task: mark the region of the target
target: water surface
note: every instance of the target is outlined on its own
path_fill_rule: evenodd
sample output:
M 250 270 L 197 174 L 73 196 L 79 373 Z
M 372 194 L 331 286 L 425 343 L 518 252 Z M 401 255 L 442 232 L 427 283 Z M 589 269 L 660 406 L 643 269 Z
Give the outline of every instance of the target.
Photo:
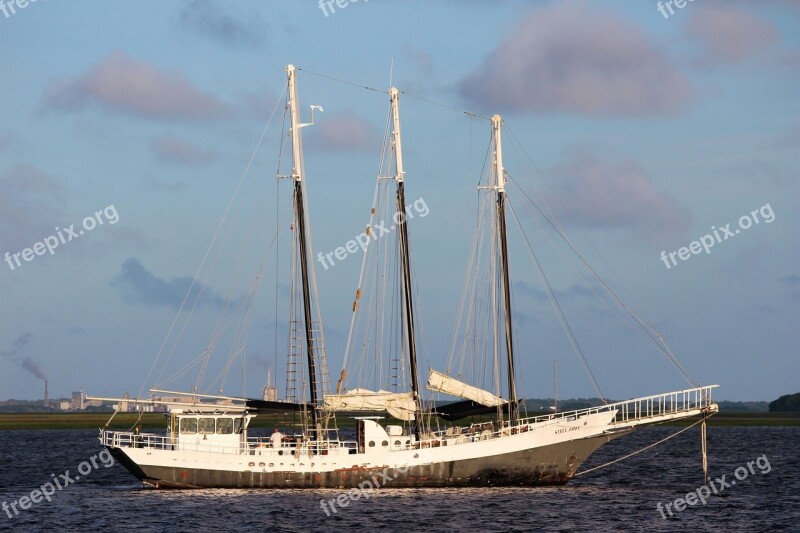
M 161 491 L 145 488 L 118 464 L 106 469 L 101 460 L 95 458 L 96 470 L 89 461 L 82 469 L 90 472 L 45 500 L 11 518 L 0 510 L 0 530 L 39 531 L 220 531 L 281 531 L 294 532 L 347 530 L 416 531 L 736 531 L 800 531 L 800 427 L 711 427 L 708 434 L 710 475 L 715 478 L 725 475 L 725 483 L 736 482 L 702 503 L 674 512 L 674 501 L 696 491 L 702 479 L 699 431 L 695 428 L 655 448 L 608 467 L 580 476 L 564 487 L 530 488 L 382 489 L 366 493 L 353 500 L 343 497 L 348 506 L 326 513 L 320 502 L 335 500 L 343 492 L 338 490 L 223 490 Z M 79 465 L 102 451 L 94 430 L 0 431 L 0 501 L 9 504 L 69 470 L 69 477 L 75 478 Z M 676 428 L 658 427 L 643 429 L 603 446 L 584 466 L 584 470 L 630 453 L 675 432 Z M 764 455 L 760 464 L 753 463 L 742 480 L 735 479 L 736 469 Z M 673 516 L 664 520 L 656 507 L 673 502 Z

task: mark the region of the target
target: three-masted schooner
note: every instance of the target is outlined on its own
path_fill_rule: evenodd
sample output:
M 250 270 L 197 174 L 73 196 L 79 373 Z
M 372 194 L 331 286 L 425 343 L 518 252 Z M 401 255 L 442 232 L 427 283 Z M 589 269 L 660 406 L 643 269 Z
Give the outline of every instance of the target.
M 398 346 L 410 390 L 345 389 L 345 370 L 334 393 L 326 391 L 327 370 L 315 299 L 304 173 L 296 67 L 286 66 L 288 87 L 287 98 L 291 137 L 295 248 L 299 257 L 299 284 L 307 396 L 304 401 L 282 402 L 189 393 L 170 393 L 173 399 L 159 402 L 169 407 L 167 432 L 148 433 L 101 430 L 99 440 L 123 466 L 144 483 L 159 488 L 231 487 L 250 488 L 357 487 L 375 475 L 381 475 L 386 487 L 427 487 L 564 484 L 570 480 L 584 460 L 601 445 L 642 425 L 713 414 L 718 408 L 711 398 L 712 386 L 703 386 L 589 408 L 530 417 L 521 412 L 517 390 L 506 220 L 506 179 L 503 164 L 502 121 L 499 115 L 491 117 L 491 177 L 481 192 L 492 195 L 492 223 L 496 285 L 492 303 L 497 323 L 494 337 L 503 351 L 505 391 L 493 393 L 431 368 L 426 389 L 462 399 L 445 405 L 423 402 L 418 369 L 413 274 L 407 223 L 396 225 L 398 297 L 394 299 L 401 324 Z M 399 108 L 399 90 L 390 88 L 390 144 L 394 174 L 387 179 L 394 184 L 394 208 L 398 214 L 406 211 L 405 182 Z M 248 437 L 248 424 L 259 412 L 293 411 L 304 418 L 303 432 L 289 438 Z M 342 439 L 332 422 L 338 412 L 357 413 L 355 440 Z M 494 414 L 494 418 L 465 426 L 450 423 L 478 414 Z M 382 426 L 383 412 L 402 422 Z M 354 318 L 359 311 L 360 286 L 353 307 Z M 128 401 L 140 405 L 160 401 L 139 399 Z

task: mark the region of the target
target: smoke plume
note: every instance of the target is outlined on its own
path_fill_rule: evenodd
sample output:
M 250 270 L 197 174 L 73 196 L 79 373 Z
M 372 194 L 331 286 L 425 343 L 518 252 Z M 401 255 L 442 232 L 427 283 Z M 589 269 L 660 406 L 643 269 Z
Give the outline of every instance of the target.
M 21 366 L 33 374 L 38 378 L 44 381 L 47 381 L 47 377 L 35 361 L 34 361 L 27 356 L 22 362 Z
M 6 357 L 10 357 L 14 355 L 22 349 L 26 345 L 27 345 L 31 337 L 31 333 L 24 333 L 17 338 L 14 342 L 10 351 L 4 351 L 0 350 L 0 356 Z
M 23 368 L 30 372 L 35 376 L 43 381 L 47 381 L 46 375 L 35 361 L 29 357 L 26 357 L 20 361 L 19 357 L 13 357 L 28 344 L 32 336 L 30 333 L 23 333 L 14 341 L 10 350 L 6 351 L 0 349 L 0 356 L 11 359 L 14 363 L 18 364 Z

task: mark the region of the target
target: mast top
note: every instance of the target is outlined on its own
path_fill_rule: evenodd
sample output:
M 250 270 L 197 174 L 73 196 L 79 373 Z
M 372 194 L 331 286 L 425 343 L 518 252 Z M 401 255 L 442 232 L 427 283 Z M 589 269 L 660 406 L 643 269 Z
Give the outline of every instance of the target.
M 496 188 L 499 193 L 505 193 L 505 183 L 506 181 L 503 167 L 502 152 L 502 147 L 501 128 L 502 120 L 500 115 L 496 114 L 491 118 L 493 135 L 495 143 L 494 161 L 496 176 Z
M 392 141 L 395 153 L 396 169 L 396 174 L 395 178 L 398 183 L 404 182 L 404 170 L 402 152 L 402 145 L 399 112 L 399 90 L 395 87 L 391 87 L 389 91 L 390 97 L 393 121 Z

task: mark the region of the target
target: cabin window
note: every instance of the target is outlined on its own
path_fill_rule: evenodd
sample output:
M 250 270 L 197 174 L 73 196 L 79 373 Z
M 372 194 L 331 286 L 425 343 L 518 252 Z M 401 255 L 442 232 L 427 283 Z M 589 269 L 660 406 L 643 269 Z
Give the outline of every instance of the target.
M 197 425 L 197 419 L 193 418 L 182 418 L 180 421 L 180 434 L 196 434 L 198 426 Z
M 215 418 L 199 418 L 199 433 L 204 435 L 213 434 L 215 429 Z
M 229 418 L 218 418 L 217 420 L 216 433 L 221 434 L 233 434 L 233 419 Z
M 368 446 L 371 447 L 375 447 L 375 441 L 369 441 Z
M 234 433 L 239 434 L 242 432 L 244 419 L 240 418 L 236 418 L 234 421 Z

